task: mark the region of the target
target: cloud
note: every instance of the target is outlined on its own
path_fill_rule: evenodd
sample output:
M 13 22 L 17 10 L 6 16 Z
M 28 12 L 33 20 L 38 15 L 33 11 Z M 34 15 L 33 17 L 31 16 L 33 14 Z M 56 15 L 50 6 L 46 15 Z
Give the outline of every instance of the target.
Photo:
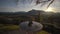
M 18 5 L 17 7 L 16 4 L 15 0 L 0 0 L 0 12 L 10 12 L 23 11 L 28 11 L 32 9 L 39 9 L 37 10 L 41 9 L 41 10 L 46 8 L 47 4 L 46 5 L 46 6 L 41 7 L 40 4 L 36 6 L 35 5 L 35 1 L 37 0 L 19 0 Z M 60 0 L 56 0 L 53 2 L 54 3 L 49 6 L 55 8 L 60 8 Z

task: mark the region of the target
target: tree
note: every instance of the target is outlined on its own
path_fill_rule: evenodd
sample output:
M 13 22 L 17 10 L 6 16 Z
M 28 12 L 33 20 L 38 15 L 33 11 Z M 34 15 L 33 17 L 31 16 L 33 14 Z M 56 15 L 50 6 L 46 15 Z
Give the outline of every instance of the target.
M 47 9 L 54 1 L 55 0 L 47 0 L 43 1 L 41 0 L 37 0 L 35 1 L 36 5 L 43 3 L 43 7 L 45 3 L 46 5 L 46 2 L 50 2 L 48 6 L 47 5 Z M 19 0 L 16 0 L 16 5 L 18 5 Z M 32 2 L 33 0 L 30 1 Z M 26 0 L 24 0 L 24 1 L 25 1 Z

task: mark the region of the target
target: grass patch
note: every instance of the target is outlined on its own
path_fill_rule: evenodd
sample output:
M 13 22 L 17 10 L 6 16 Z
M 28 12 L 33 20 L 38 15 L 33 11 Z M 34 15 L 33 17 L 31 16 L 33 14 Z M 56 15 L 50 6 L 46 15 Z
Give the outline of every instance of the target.
M 9 31 L 10 30 L 18 30 L 19 29 L 19 25 L 6 25 L 0 24 L 0 29 L 1 31 L 5 30 Z M 39 32 L 36 33 L 39 34 L 49 34 L 49 33 L 43 30 Z
M 41 30 L 43 31 L 41 31 L 36 34 L 50 34 L 48 32 Z
M 19 29 L 19 26 L 17 25 L 9 25 L 5 26 L 2 26 L 1 25 L 0 30 L 15 30 Z

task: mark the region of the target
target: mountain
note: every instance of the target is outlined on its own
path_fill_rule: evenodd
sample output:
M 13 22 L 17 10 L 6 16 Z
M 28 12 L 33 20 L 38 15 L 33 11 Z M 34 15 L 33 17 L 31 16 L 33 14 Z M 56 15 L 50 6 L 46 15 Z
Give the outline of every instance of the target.
M 45 12 L 42 10 L 35 10 L 33 9 L 27 12 L 28 15 L 38 15 L 40 12 L 40 14 Z
M 23 11 L 11 12 L 0 12 L 0 15 L 38 15 L 40 12 L 40 14 L 45 13 L 43 10 L 35 10 L 33 9 L 27 12 Z

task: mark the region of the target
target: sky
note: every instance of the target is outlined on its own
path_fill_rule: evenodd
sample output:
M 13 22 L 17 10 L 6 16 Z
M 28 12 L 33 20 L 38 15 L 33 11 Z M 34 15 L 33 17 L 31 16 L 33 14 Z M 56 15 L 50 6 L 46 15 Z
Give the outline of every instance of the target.
M 49 4 L 45 4 L 45 5 L 41 7 L 41 5 L 40 4 L 35 6 L 35 1 L 37 0 L 33 0 L 31 3 L 31 0 L 19 0 L 18 5 L 16 5 L 16 0 L 0 0 L 0 12 L 11 12 L 24 11 L 28 11 L 34 9 L 39 10 L 43 10 L 47 8 L 45 7 Z M 55 9 L 54 10 L 59 12 L 60 10 L 59 11 L 60 7 L 60 0 L 56 0 L 49 6 Z M 49 2 L 48 1 L 48 3 L 49 3 Z

